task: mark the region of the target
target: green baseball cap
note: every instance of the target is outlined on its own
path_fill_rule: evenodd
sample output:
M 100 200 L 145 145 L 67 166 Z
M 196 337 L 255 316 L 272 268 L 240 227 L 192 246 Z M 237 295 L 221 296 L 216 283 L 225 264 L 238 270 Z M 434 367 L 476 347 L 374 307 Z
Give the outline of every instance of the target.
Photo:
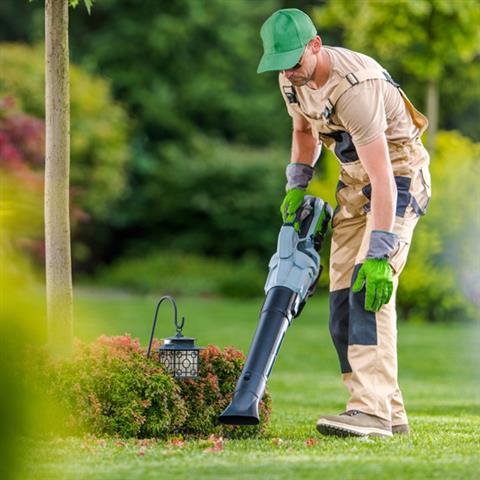
M 257 73 L 274 70 L 284 70 L 293 67 L 300 59 L 306 45 L 317 35 L 317 31 L 310 17 L 302 11 L 298 9 L 291 8 L 278 10 L 265 21 L 261 28 L 260 34 L 263 42 L 264 52 L 257 69 Z

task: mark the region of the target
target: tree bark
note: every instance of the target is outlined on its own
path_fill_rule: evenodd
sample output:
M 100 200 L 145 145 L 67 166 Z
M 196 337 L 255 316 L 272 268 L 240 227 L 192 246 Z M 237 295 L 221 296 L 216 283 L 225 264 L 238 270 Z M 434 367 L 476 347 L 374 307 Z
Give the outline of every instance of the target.
M 71 351 L 73 338 L 73 293 L 71 267 L 69 206 L 69 167 L 70 157 L 69 78 L 68 17 L 68 0 L 45 0 L 45 68 L 46 90 L 45 106 L 46 122 L 45 206 L 46 275 L 48 331 L 48 341 L 54 353 L 64 355 Z
M 434 155 L 436 139 L 438 129 L 439 105 L 439 93 L 438 80 L 434 78 L 428 79 L 427 88 L 427 98 L 426 113 L 429 120 L 429 126 L 427 138 L 427 148 L 431 156 Z

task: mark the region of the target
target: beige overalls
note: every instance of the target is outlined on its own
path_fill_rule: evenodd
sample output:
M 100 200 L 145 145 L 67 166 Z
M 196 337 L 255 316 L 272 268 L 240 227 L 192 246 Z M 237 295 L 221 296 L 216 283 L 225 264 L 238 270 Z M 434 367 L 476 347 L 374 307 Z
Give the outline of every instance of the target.
M 334 59 L 338 49 L 340 60 L 333 64 L 336 75 L 329 83 L 324 101 L 313 110 L 312 98 L 305 98 L 305 108 L 303 104 L 305 90 L 293 86 L 280 74 L 280 87 L 290 113 L 295 112 L 307 119 L 312 127 L 312 134 L 337 155 L 341 169 L 336 193 L 337 205 L 332 223 L 333 231 L 330 260 L 330 332 L 339 357 L 343 380 L 350 394 L 347 410 L 354 409 L 392 421 L 392 425 L 408 423 L 401 393 L 397 381 L 397 335 L 395 299 L 399 276 L 405 266 L 413 232 L 419 217 L 424 214 L 430 197 L 429 157 L 419 138 L 428 125 L 427 119 L 415 108 L 386 72 L 373 59 L 342 49 L 328 48 Z M 388 148 L 398 191 L 394 229 L 400 240 L 398 247 L 389 260 L 394 272 L 394 292 L 390 301 L 376 313 L 364 310 L 365 288 L 360 293 L 352 293 L 351 287 L 368 250 L 372 221 L 370 210 L 371 184 L 356 152 L 354 139 L 346 127 L 337 108 L 342 107 L 340 100 L 350 91 L 350 103 L 355 101 L 354 90 L 367 81 L 370 89 L 385 88 L 382 82 L 390 83 L 389 94 L 402 95 L 404 114 L 396 112 L 396 121 L 403 121 L 400 115 L 406 115 L 411 125 L 411 138 L 396 138 L 394 129 L 390 131 L 390 115 L 393 119 L 394 113 L 385 112 Z M 354 55 L 355 71 L 345 71 L 346 66 L 350 66 L 350 54 Z M 360 135 L 354 122 L 351 129 L 355 135 Z M 366 125 L 364 138 L 370 134 Z M 349 105 L 349 101 L 343 103 L 346 109 Z

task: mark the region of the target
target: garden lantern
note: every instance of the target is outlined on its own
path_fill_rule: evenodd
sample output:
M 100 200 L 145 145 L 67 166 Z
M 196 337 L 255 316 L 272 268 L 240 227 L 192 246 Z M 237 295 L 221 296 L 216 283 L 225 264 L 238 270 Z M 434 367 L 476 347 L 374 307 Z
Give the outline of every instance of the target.
M 184 316 L 179 324 L 177 314 L 177 307 L 174 298 L 170 296 L 164 296 L 159 301 L 156 307 L 150 339 L 146 357 L 150 357 L 159 308 L 163 301 L 168 300 L 172 303 L 174 310 L 174 321 L 176 329 L 177 335 L 164 339 L 164 343 L 157 351 L 159 355 L 159 362 L 173 377 L 183 379 L 191 378 L 196 379 L 199 375 L 199 353 L 203 348 L 195 345 L 194 338 L 182 336 L 182 331 L 185 321 Z

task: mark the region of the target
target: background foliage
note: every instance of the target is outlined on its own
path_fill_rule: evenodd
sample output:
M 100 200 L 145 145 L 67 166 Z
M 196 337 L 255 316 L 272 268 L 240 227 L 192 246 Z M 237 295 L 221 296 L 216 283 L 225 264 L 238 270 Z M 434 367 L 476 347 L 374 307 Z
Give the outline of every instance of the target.
M 355 48 L 381 59 L 396 71 L 401 71 L 404 75 L 419 80 L 440 79 L 447 84 L 454 81 L 457 77 L 479 53 L 480 33 L 477 26 L 480 21 L 480 10 L 477 2 L 470 0 L 455 1 L 443 0 L 405 0 L 398 2 L 371 0 L 337 0 L 328 2 L 324 7 L 314 9 L 315 18 L 320 27 L 341 29 L 343 42 L 347 48 Z M 453 78 L 445 74 L 450 66 L 457 70 Z M 352 22 L 350 18 L 355 18 L 357 22 Z M 460 95 L 470 95 L 472 91 Z
M 427 213 L 420 221 L 415 234 L 409 259 L 400 283 L 398 297 L 405 318 L 441 320 L 478 319 L 478 308 L 480 304 L 480 259 L 478 255 L 478 240 L 480 233 L 480 216 L 478 212 L 480 176 L 479 160 L 480 156 L 480 144 L 472 142 L 455 132 L 444 132 L 439 135 L 437 142 L 438 151 L 431 165 L 434 194 Z
M 256 75 L 256 67 L 262 51 L 258 28 L 277 7 L 299 7 L 312 15 L 326 44 L 346 46 L 374 56 L 389 69 L 419 108 L 425 110 L 427 94 L 433 80 L 440 101 L 439 128 L 458 131 L 440 134 L 432 164 L 434 197 L 428 214 L 419 224 L 401 289 L 400 300 L 403 316 L 430 319 L 470 318 L 475 315 L 472 305 L 478 301 L 478 277 L 471 273 L 475 248 L 470 239 L 479 235 L 478 216 L 474 210 L 478 163 L 480 76 L 478 45 L 478 6 L 474 1 L 450 2 L 443 0 L 366 1 L 297 1 L 292 4 L 277 0 L 254 2 L 249 0 L 200 2 L 193 0 L 131 2 L 127 0 L 102 0 L 88 14 L 85 8 L 77 8 L 69 21 L 72 62 L 72 198 L 81 223 L 74 233 L 75 271 L 96 275 L 97 280 L 110 286 L 134 288 L 143 292 L 169 290 L 181 293 L 249 296 L 261 294 L 269 257 L 273 252 L 280 219 L 277 211 L 283 195 L 285 166 L 289 157 L 290 121 L 278 91 L 275 74 Z M 10 95 L 16 102 L 15 116 L 38 126 L 43 117 L 43 7 L 41 2 L 24 3 L 8 0 L 0 4 L 0 40 L 17 43 L 0 44 L 0 98 Z M 310 192 L 334 202 L 333 194 L 339 167 L 327 153 L 322 154 Z M 41 160 L 29 161 L 24 149 L 20 149 L 29 172 L 40 176 Z M 16 145 L 3 115 L 2 132 Z M 320 283 L 324 288 L 329 280 L 326 268 Z M 472 195 L 459 196 L 466 188 Z M 40 151 L 38 136 L 35 151 Z
M 451 116 L 458 112 L 458 108 L 449 108 L 443 103 L 452 92 L 451 83 L 480 75 L 479 62 L 471 62 L 480 55 L 480 31 L 477 27 L 480 21 L 480 7 L 475 0 L 450 1 L 446 0 L 405 0 L 398 2 L 375 0 L 338 0 L 328 2 L 324 7 L 314 9 L 314 17 L 320 26 L 328 28 L 339 28 L 342 33 L 342 43 L 349 48 L 356 49 L 378 58 L 410 93 L 411 80 L 418 82 L 417 88 L 424 89 L 424 110 L 430 122 L 427 142 L 430 152 L 434 151 L 440 115 L 442 124 L 449 126 L 474 123 L 480 107 L 480 99 L 475 81 L 463 94 L 459 95 L 458 88 L 454 87 L 454 96 L 448 99 L 456 106 L 459 102 L 459 97 L 468 99 L 469 107 L 463 107 L 462 116 L 452 120 Z M 467 130 L 478 140 L 478 129 L 472 129 L 467 126 Z M 352 22 L 352 17 L 358 21 Z
M 128 142 L 129 120 L 125 110 L 112 99 L 109 84 L 105 79 L 87 73 L 75 65 L 70 65 L 71 133 L 71 195 L 73 206 L 73 220 L 87 222 L 103 222 L 110 216 L 112 206 L 124 193 L 126 182 L 126 165 L 130 155 Z M 44 164 L 44 55 L 42 47 L 17 44 L 0 44 L 0 101 L 0 136 L 0 165 L 10 171 L 30 170 L 31 176 L 42 177 Z M 77 228 L 74 232 L 74 255 L 77 261 L 95 260 L 94 238 L 88 236 L 89 230 Z M 6 148 L 8 142 L 17 148 L 17 152 Z

